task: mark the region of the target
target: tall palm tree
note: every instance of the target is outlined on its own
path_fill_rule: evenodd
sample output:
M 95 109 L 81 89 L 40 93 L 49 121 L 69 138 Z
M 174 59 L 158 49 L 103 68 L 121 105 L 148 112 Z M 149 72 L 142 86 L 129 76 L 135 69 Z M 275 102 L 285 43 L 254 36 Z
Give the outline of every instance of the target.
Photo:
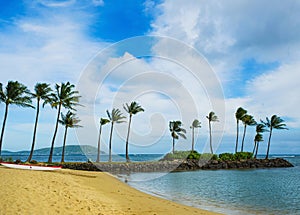
M 48 102 L 47 100 L 46 103 L 50 103 L 52 107 L 57 109 L 57 115 L 55 128 L 51 144 L 50 154 L 49 155 L 48 162 L 51 163 L 52 161 L 54 145 L 56 137 L 58 127 L 59 117 L 61 112 L 61 108 L 63 107 L 67 109 L 74 110 L 74 106 L 79 105 L 79 100 L 80 96 L 79 95 L 78 96 L 79 92 L 73 89 L 76 87 L 68 82 L 66 83 L 56 84 L 55 87 L 55 92 L 51 94 L 51 98 Z
M 210 146 L 211 154 L 213 154 L 212 139 L 212 135 L 211 122 L 216 122 L 218 121 L 218 117 L 216 116 L 214 112 L 211 111 L 206 118 L 207 118 L 209 122 L 209 126 L 210 142 Z
M 254 139 L 254 142 L 253 155 L 255 154 L 257 154 L 258 147 L 258 143 L 264 140 L 263 139 L 262 133 L 268 130 L 265 129 L 265 125 L 260 123 L 256 125 L 256 135 Z M 256 150 L 256 153 L 255 152 Z M 256 156 L 255 157 L 256 159 Z
M 237 128 L 235 129 L 237 129 L 236 140 L 235 153 L 237 153 L 238 147 L 239 130 L 239 121 L 243 119 L 241 118 L 243 118 L 246 113 L 247 115 L 247 110 L 246 110 L 241 107 L 239 107 L 236 112 L 235 115 L 237 124 Z
M 7 85 L 4 90 L 2 85 L 0 82 L 0 102 L 6 103 L 5 104 L 5 109 L 4 116 L 1 133 L 0 140 L 0 155 L 1 157 L 2 146 L 5 127 L 8 113 L 9 105 L 15 105 L 23 107 L 29 107 L 34 108 L 32 105 L 32 101 L 30 96 L 30 92 L 25 85 L 22 84 L 17 81 L 9 81 Z
M 100 144 L 101 140 L 102 126 L 110 122 L 110 121 L 109 119 L 101 118 L 100 121 L 99 135 L 98 138 L 97 157 L 96 162 L 100 162 L 100 155 L 101 149 Z
M 201 128 L 201 122 L 197 119 L 196 119 L 191 123 L 193 124 L 189 127 L 192 129 L 192 153 L 194 150 L 194 132 L 195 128 Z
M 144 112 L 144 110 L 138 103 L 134 101 L 135 102 L 131 102 L 131 103 L 129 106 L 126 102 L 126 105 L 123 105 L 124 110 L 129 114 L 128 132 L 127 134 L 126 145 L 126 161 L 129 162 L 130 160 L 128 151 L 129 139 L 130 129 L 132 118 L 132 116 L 140 112 Z
M 268 159 L 270 146 L 271 138 L 273 129 L 278 129 L 282 130 L 283 129 L 287 129 L 286 126 L 286 124 L 282 123 L 285 121 L 276 115 L 273 115 L 270 120 L 267 116 L 266 118 L 266 122 L 260 121 L 271 130 L 268 131 L 270 132 L 268 142 L 268 146 L 266 155 L 266 159 Z
M 252 115 L 245 114 L 242 118 L 243 119 L 241 119 L 244 125 L 244 130 L 243 137 L 242 141 L 241 152 L 243 152 L 244 144 L 245 137 L 246 133 L 246 130 L 247 126 L 253 126 L 257 124 Z
M 112 160 L 112 155 L 111 151 L 112 147 L 112 137 L 114 125 L 114 123 L 121 123 L 126 122 L 121 119 L 127 118 L 126 117 L 122 115 L 121 111 L 118 109 L 113 108 L 111 112 L 111 114 L 108 110 L 106 111 L 109 119 L 111 123 L 110 139 L 109 142 L 109 162 L 113 161 Z
M 75 114 L 70 111 L 68 111 L 65 116 L 62 112 L 61 115 L 61 120 L 59 120 L 59 124 L 60 123 L 65 126 L 65 129 L 63 143 L 62 155 L 61 162 L 62 163 L 64 162 L 65 150 L 66 140 L 68 128 L 82 127 L 81 126 L 77 124 L 81 121 L 76 117 L 76 114 Z
M 180 126 L 182 126 L 182 122 L 180 121 L 170 121 L 169 124 L 169 130 L 170 130 L 173 142 L 172 141 L 173 145 L 172 143 L 173 148 L 172 151 L 174 155 L 175 149 L 175 139 L 179 139 L 179 136 L 185 139 L 186 139 L 185 132 L 186 134 L 186 130 L 185 129 Z
M 259 142 L 265 141 L 263 139 L 263 135 L 261 133 L 257 133 L 255 136 L 254 141 L 255 143 L 253 152 L 254 156 L 254 158 L 257 158 L 257 155 L 259 146 Z
M 35 85 L 34 92 L 35 93 L 31 93 L 31 98 L 36 98 L 37 102 L 36 107 L 36 116 L 34 128 L 32 143 L 31 148 L 30 154 L 27 160 L 27 162 L 30 162 L 32 158 L 34 150 L 36 135 L 38 121 L 40 109 L 40 101 L 42 100 L 46 101 L 45 102 L 50 100 L 50 94 L 52 90 L 49 85 L 50 84 L 44 83 L 38 83 Z M 44 105 L 43 106 L 44 108 Z

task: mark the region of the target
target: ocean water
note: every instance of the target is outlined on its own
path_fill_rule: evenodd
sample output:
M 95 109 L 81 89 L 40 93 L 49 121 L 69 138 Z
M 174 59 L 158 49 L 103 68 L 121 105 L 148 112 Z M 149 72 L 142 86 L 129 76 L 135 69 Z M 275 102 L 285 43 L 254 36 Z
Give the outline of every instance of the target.
M 225 214 L 300 214 L 300 156 L 286 156 L 284 157 L 296 167 L 288 168 L 259 169 L 237 170 L 202 170 L 190 172 L 164 173 L 139 173 L 119 177 L 126 177 L 130 186 L 154 195 L 187 205 Z

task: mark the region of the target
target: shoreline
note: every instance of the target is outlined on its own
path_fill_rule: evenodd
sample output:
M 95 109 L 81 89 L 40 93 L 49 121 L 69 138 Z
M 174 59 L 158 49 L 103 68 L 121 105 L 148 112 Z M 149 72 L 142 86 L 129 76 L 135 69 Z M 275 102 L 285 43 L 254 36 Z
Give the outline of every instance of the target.
M 0 195 L 0 212 L 4 214 L 38 214 L 42 212 L 46 214 L 56 213 L 67 214 L 99 214 L 103 215 L 118 214 L 153 214 L 194 214 L 213 215 L 219 213 L 216 213 L 184 205 L 148 194 L 138 190 L 124 183 L 115 177 L 107 173 L 99 172 L 91 172 L 65 169 L 54 171 L 38 171 L 11 169 L 0 166 L 0 172 L 1 176 L 0 189 L 6 195 Z

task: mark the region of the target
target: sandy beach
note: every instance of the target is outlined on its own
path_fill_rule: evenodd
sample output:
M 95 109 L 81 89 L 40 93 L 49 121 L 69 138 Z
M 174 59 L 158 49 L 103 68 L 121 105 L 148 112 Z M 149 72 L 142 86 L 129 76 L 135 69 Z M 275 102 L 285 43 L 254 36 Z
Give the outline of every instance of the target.
M 0 184 L 0 214 L 88 214 L 109 215 L 114 214 L 119 215 L 124 214 L 150 214 L 154 215 L 163 214 L 196 214 L 209 215 L 214 213 L 179 204 L 152 196 L 141 192 L 130 187 L 124 183 L 106 173 L 69 170 L 65 169 L 56 171 L 39 171 L 11 169 L 0 166 L 0 173 L 1 177 Z

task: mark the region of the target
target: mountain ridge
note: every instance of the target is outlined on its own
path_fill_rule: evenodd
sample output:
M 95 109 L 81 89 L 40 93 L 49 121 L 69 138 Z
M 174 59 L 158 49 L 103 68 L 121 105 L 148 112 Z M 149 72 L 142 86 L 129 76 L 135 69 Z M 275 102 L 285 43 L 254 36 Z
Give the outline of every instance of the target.
M 67 145 L 65 149 L 65 155 L 96 155 L 97 153 L 97 148 L 93 146 L 87 145 Z M 13 152 L 14 151 L 4 150 L 2 151 L 2 155 L 29 155 L 30 151 L 25 150 Z M 50 147 L 45 147 L 47 148 L 43 148 L 34 150 L 34 155 L 49 155 L 50 151 Z M 62 153 L 62 146 L 58 147 L 54 147 L 53 154 L 54 155 L 61 155 Z M 105 154 L 105 152 L 101 151 L 101 154 Z

